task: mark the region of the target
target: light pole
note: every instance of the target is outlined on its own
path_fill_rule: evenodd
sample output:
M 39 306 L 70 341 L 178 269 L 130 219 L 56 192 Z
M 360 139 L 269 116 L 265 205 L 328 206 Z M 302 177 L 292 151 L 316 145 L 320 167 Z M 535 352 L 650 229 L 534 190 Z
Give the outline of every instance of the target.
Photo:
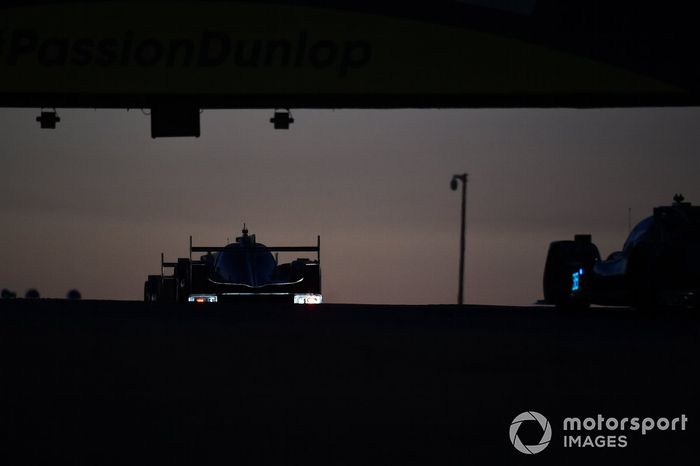
M 464 283 L 465 251 L 465 240 L 466 218 L 466 190 L 468 175 L 469 174 L 465 173 L 460 175 L 453 175 L 450 186 L 453 191 L 458 189 L 458 181 L 462 181 L 462 193 L 461 216 L 460 252 L 459 281 L 458 302 L 459 306 L 463 304 L 464 292 L 463 293 Z

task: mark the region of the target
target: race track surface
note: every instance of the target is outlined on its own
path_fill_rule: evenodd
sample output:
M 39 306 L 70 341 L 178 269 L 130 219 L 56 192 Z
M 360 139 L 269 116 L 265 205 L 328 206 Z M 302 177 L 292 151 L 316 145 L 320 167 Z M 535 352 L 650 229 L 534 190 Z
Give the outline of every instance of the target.
M 692 311 L 644 313 L 626 309 L 595 308 L 585 312 L 564 313 L 548 307 L 323 305 L 311 307 L 281 305 L 240 307 L 216 305 L 147 306 L 143 303 L 110 301 L 0 300 L 0 464 L 162 464 L 359 465 L 588 464 L 600 461 L 624 464 L 697 464 L 696 441 L 700 432 L 699 383 L 700 318 Z M 565 435 L 600 436 L 600 431 L 563 432 L 565 417 L 593 418 L 606 417 L 687 418 L 686 429 L 641 431 L 604 431 L 602 436 L 626 436 L 625 447 L 564 447 Z M 543 414 L 551 424 L 551 441 L 541 453 L 526 455 L 515 450 L 509 435 L 512 419 L 527 410 Z M 540 443 L 544 431 L 535 421 L 523 423 L 517 435 L 525 446 Z

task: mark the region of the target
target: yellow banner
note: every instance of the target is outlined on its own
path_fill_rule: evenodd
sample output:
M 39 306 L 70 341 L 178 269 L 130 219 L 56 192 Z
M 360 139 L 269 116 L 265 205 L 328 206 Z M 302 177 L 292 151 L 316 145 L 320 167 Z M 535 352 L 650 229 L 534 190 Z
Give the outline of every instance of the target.
M 0 12 L 0 94 L 27 93 L 157 95 L 319 95 L 328 94 L 361 95 L 437 94 L 444 95 L 496 95 L 668 93 L 681 90 L 627 71 L 514 39 L 430 23 L 319 8 L 222 2 L 158 3 L 101 2 L 62 4 L 5 8 Z

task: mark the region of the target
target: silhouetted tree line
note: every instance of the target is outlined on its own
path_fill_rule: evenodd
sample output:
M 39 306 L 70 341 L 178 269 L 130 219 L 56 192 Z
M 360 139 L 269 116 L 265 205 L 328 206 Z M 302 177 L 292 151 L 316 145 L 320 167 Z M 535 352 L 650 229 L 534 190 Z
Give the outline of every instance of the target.
M 34 288 L 29 288 L 31 289 L 27 290 L 24 296 L 25 299 L 40 299 L 41 296 L 38 290 Z M 75 300 L 80 300 L 82 297 L 81 293 L 76 289 L 72 289 L 67 292 L 66 299 Z M 8 289 L 4 288 L 1 293 L 1 299 L 13 299 L 17 298 L 17 293 Z

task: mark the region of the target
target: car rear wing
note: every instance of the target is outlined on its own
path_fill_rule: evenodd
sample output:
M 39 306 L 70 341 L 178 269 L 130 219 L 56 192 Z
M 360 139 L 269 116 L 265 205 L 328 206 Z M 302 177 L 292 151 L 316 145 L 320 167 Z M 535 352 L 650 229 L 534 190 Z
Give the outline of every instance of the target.
M 316 252 L 317 257 L 317 261 L 320 265 L 320 235 L 317 235 L 317 246 L 240 246 L 235 249 L 238 251 L 250 251 L 261 250 L 273 252 Z M 201 265 L 204 263 L 200 260 L 193 260 L 191 255 L 195 252 L 200 252 L 209 253 L 220 252 L 226 250 L 226 246 L 193 246 L 192 235 L 189 238 L 189 259 L 191 265 Z M 166 262 L 164 259 L 164 253 L 161 253 L 161 277 L 164 277 L 164 268 L 175 268 L 179 264 L 176 262 Z
M 317 235 L 317 246 L 240 246 L 235 249 L 238 251 L 250 251 L 261 250 L 273 252 L 316 252 L 318 261 L 320 262 L 320 235 Z M 190 260 L 192 260 L 192 253 L 197 252 L 203 252 L 207 253 L 220 252 L 226 250 L 227 246 L 193 246 L 192 240 L 192 236 L 190 236 L 189 253 Z

